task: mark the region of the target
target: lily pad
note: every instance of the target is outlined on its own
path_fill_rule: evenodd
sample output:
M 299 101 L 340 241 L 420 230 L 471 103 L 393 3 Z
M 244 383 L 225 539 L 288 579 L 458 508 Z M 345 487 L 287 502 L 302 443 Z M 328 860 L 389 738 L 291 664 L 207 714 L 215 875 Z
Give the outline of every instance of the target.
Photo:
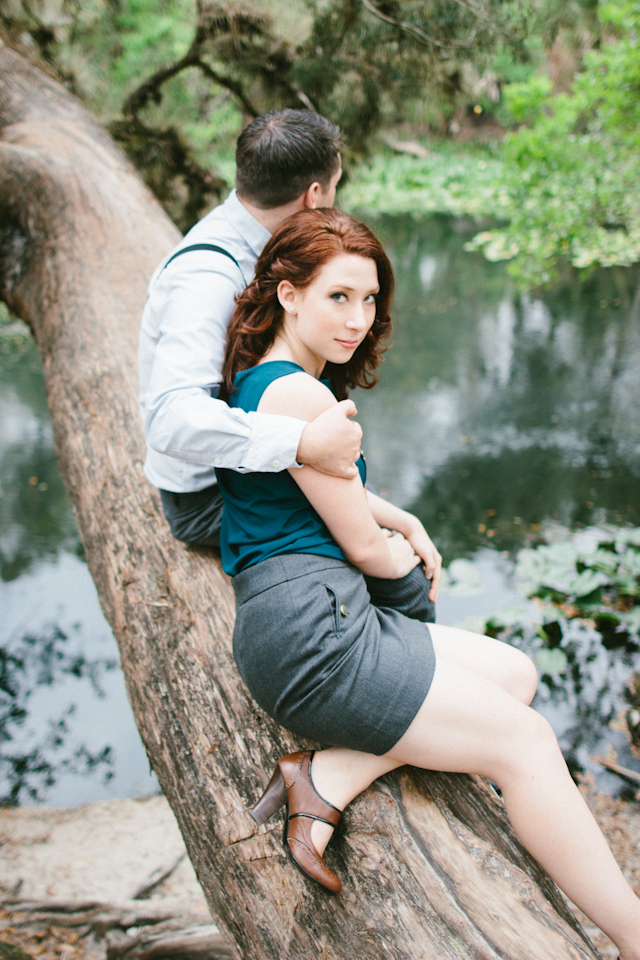
M 569 583 L 569 590 L 575 597 L 583 597 L 588 595 L 598 588 L 608 583 L 610 579 L 603 572 L 589 569 L 585 569 L 581 574 Z
M 538 650 L 535 656 L 535 661 L 542 673 L 550 676 L 559 675 L 565 673 L 568 661 L 565 653 L 561 649 L 555 648 L 553 649 L 543 648 Z

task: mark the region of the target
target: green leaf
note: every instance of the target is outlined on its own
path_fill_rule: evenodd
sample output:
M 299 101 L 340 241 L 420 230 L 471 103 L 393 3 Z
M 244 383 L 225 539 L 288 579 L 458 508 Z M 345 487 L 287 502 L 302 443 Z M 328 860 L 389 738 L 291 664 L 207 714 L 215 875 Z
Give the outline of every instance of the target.
M 456 559 L 450 563 L 448 568 L 445 589 L 454 596 L 465 597 L 476 596 L 483 593 L 485 589 L 484 585 L 480 579 L 476 568 L 469 560 L 463 559 Z
M 542 673 L 550 676 L 559 675 L 565 673 L 568 661 L 565 653 L 561 649 L 555 648 L 554 649 L 542 648 L 535 654 L 535 661 Z
M 576 578 L 569 583 L 569 590 L 575 597 L 582 597 L 586 596 L 605 584 L 609 583 L 609 579 L 603 572 L 586 569 Z
M 491 615 L 491 619 L 486 622 L 499 629 L 507 628 L 523 621 L 527 618 L 527 612 L 523 607 L 513 606 L 502 608 L 502 609 L 496 613 Z
M 640 607 L 636 607 L 630 611 L 620 614 L 620 621 L 631 634 L 640 634 Z
M 458 623 L 455 626 L 469 631 L 473 633 L 484 635 L 486 627 L 486 618 L 481 616 L 468 616 L 465 620 Z

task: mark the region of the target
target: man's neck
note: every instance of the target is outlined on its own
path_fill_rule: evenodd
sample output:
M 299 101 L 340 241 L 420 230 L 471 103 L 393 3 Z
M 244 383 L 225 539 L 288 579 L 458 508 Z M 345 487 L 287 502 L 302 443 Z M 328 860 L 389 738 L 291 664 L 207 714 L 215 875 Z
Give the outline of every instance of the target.
M 238 200 L 243 206 L 269 233 L 273 234 L 278 227 L 287 217 L 304 208 L 303 198 L 301 197 L 288 204 L 274 208 L 264 209 L 256 206 L 246 199 L 238 197 Z

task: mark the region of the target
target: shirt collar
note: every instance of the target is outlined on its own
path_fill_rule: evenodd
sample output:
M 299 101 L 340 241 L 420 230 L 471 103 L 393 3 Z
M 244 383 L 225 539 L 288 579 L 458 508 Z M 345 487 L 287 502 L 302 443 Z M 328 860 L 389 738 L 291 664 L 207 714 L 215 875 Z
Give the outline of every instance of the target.
M 241 203 L 234 187 L 224 204 L 224 212 L 228 220 L 258 257 L 272 234 L 257 221 Z

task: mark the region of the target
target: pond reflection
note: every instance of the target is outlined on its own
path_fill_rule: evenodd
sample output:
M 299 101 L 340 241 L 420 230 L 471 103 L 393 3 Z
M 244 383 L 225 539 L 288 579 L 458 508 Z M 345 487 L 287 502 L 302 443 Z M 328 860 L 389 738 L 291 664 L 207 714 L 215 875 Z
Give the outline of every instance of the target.
M 35 560 L 55 555 L 62 549 L 81 552 L 81 545 L 70 502 L 57 469 L 40 360 L 33 344 L 22 342 L 12 350 L 0 351 L 0 521 L 0 576 L 3 581 L 13 580 L 28 570 Z
M 111 631 L 100 610 L 96 592 L 87 569 L 71 505 L 57 468 L 40 361 L 35 345 L 22 334 L 10 339 L 0 329 L 0 610 L 0 805 L 43 801 L 62 806 L 121 796 L 143 795 L 157 790 L 126 697 L 117 647 Z
M 61 702 L 58 714 L 47 718 L 46 728 L 33 737 L 21 737 L 25 723 L 28 719 L 33 695 L 40 687 L 51 688 L 69 678 L 88 681 L 92 697 L 105 698 L 104 674 L 117 668 L 117 660 L 103 657 L 89 661 L 82 651 L 82 637 L 76 637 L 76 644 L 58 625 L 51 625 L 40 635 L 28 634 L 10 639 L 0 650 L 0 747 L 0 805 L 15 805 L 29 801 L 40 801 L 61 776 L 92 774 L 99 770 L 106 785 L 113 776 L 113 749 L 108 745 L 97 751 L 92 751 L 83 743 L 71 744 L 76 707 L 73 702 L 63 707 Z
M 428 224 L 396 218 L 373 223 L 392 254 L 398 282 L 396 339 L 382 369 L 379 388 L 371 394 L 361 391 L 356 398 L 365 432 L 367 458 L 373 482 L 398 502 L 411 505 L 437 537 L 447 559 L 472 554 L 481 544 L 511 550 L 534 538 L 543 522 L 553 520 L 572 526 L 599 522 L 640 524 L 640 269 L 601 271 L 581 285 L 575 276 L 552 291 L 522 295 L 517 292 L 501 266 L 464 252 L 464 224 L 436 218 Z

